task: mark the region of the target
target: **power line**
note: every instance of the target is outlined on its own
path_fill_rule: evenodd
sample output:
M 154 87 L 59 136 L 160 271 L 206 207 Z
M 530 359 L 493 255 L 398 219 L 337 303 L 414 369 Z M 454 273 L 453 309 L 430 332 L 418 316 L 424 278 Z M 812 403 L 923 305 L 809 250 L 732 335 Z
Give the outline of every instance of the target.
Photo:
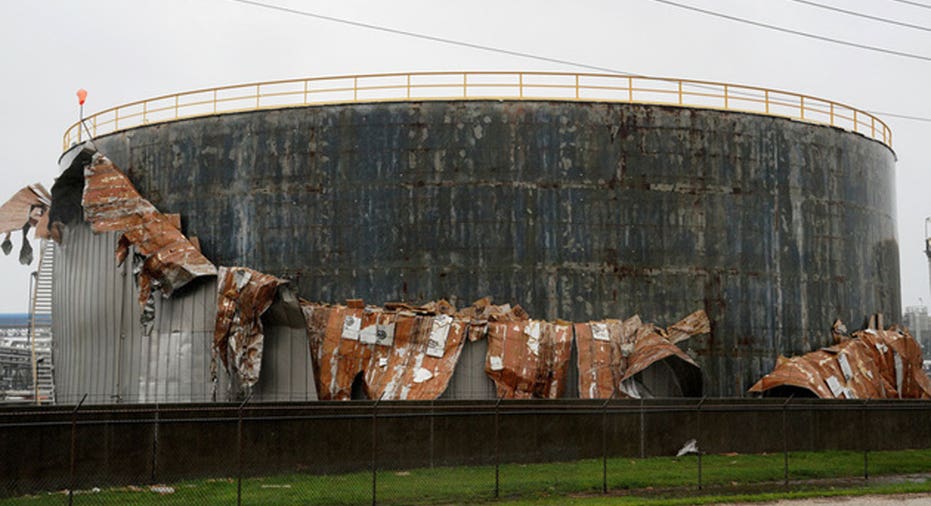
M 868 19 L 885 23 L 924 31 L 931 32 L 931 27 L 927 27 L 918 25 L 911 24 L 895 20 L 871 15 L 863 13 L 840 8 L 806 0 L 788 0 L 794 2 L 811 6 L 827 10 L 843 13 L 849 15 Z
M 893 117 L 903 119 L 931 123 L 931 117 L 925 117 L 906 115 L 886 112 L 878 111 L 867 111 L 871 114 L 883 116 Z
M 339 18 L 306 11 L 297 10 L 251 0 L 227 0 L 232 2 L 318 19 L 369 29 L 426 40 L 475 49 L 570 66 L 627 76 L 638 77 L 647 77 L 642 75 L 623 71 L 566 60 L 557 59 L 544 56 L 477 44 L 413 32 Z M 904 119 L 925 122 L 931 122 L 931 117 L 921 117 L 890 113 L 871 111 L 871 113 Z
M 887 54 L 924 61 L 931 62 L 931 57 L 917 54 L 904 52 L 842 40 L 768 24 L 704 9 L 667 0 L 651 0 L 651 1 L 704 14 L 751 25 L 758 27 L 790 34 L 842 45 L 853 47 L 865 50 Z
M 904 4 L 910 5 L 927 9 L 931 9 L 931 5 L 926 4 L 918 2 L 907 0 L 890 0 L 892 1 Z
M 580 63 L 527 53 L 451 39 L 413 32 L 376 25 L 304 11 L 279 6 L 250 0 L 228 0 L 234 2 L 297 15 L 339 23 L 352 26 L 364 28 L 436 42 L 503 54 L 552 63 L 571 66 L 626 76 L 643 77 L 637 74 L 633 74 L 609 68 Z

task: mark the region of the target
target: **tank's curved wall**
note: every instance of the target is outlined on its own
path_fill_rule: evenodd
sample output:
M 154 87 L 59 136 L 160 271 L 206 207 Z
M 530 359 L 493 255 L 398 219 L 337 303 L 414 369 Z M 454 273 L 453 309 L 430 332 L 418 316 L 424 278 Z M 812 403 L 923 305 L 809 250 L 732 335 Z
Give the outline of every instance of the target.
M 219 265 L 241 265 L 293 279 L 302 297 L 328 302 L 357 296 L 371 302 L 449 298 L 461 305 L 485 295 L 521 304 L 535 317 L 583 320 L 639 314 L 646 320 L 666 324 L 703 307 L 714 322 L 712 335 L 687 344 L 701 360 L 707 395 L 740 395 L 783 354 L 799 353 L 825 343 L 835 317 L 857 326 L 869 312 L 883 312 L 888 321 L 899 319 L 900 305 L 894 188 L 894 154 L 882 144 L 838 129 L 779 118 L 722 111 L 614 103 L 448 101 L 321 106 L 214 116 L 143 127 L 97 139 L 97 147 L 128 173 L 141 192 L 164 212 L 181 213 L 186 234 L 198 237 L 207 256 Z

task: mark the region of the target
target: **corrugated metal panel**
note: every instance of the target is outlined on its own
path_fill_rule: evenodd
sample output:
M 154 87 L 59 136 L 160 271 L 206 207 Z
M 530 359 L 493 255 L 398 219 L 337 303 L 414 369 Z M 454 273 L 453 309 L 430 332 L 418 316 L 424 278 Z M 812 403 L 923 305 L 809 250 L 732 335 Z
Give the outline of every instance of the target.
M 136 402 L 205 402 L 213 399 L 210 374 L 211 348 L 216 312 L 216 279 L 199 280 L 178 291 L 169 299 L 157 298 L 155 320 L 151 336 L 144 336 L 140 323 L 141 310 L 137 302 L 138 292 L 133 279 L 130 259 L 121 267 L 116 266 L 114 255 L 118 233 L 94 234 L 85 223 L 66 227 L 62 243 L 58 246 L 53 295 L 54 311 L 54 359 L 62 365 L 55 370 L 59 403 L 76 403 L 86 392 L 89 403 Z M 282 325 L 267 325 L 262 377 L 254 394 L 253 400 L 316 400 L 305 329 Z M 226 400 L 231 391 L 228 377 L 220 366 L 216 400 Z

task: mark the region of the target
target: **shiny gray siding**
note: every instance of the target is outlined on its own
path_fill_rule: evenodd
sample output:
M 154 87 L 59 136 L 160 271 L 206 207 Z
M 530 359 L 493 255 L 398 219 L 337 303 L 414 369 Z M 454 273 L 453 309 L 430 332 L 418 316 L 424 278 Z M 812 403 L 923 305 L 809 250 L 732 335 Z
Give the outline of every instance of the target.
M 145 336 L 139 323 L 141 309 L 137 302 L 138 292 L 128 262 L 121 267 L 116 266 L 114 253 L 118 235 L 114 233 L 93 234 L 87 224 L 66 227 L 62 244 L 57 246 L 53 295 L 55 341 L 56 381 L 59 387 L 58 403 L 76 403 L 86 392 L 89 403 L 140 402 L 204 402 L 212 400 L 212 386 L 210 380 L 211 344 L 216 314 L 216 279 L 199 280 L 177 292 L 169 299 L 157 298 L 154 326 L 150 337 Z M 270 324 L 266 328 L 262 375 L 253 398 L 257 400 L 316 400 L 305 330 L 293 326 Z M 226 400 L 231 393 L 229 381 L 221 365 L 216 400 Z

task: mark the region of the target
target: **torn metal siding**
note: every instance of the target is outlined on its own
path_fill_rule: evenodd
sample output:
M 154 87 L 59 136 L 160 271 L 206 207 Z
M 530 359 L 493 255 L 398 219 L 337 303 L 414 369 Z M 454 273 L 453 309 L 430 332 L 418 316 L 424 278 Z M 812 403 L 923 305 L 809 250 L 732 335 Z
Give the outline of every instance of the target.
M 571 350 L 572 334 L 571 324 L 563 322 L 554 323 L 538 320 L 523 320 L 519 321 L 489 321 L 487 334 L 488 346 L 485 372 L 496 384 L 498 397 L 510 399 L 517 398 L 558 398 L 563 395 Z
M 359 342 L 358 338 L 353 339 L 356 321 L 361 322 L 363 309 L 343 306 L 320 305 L 301 300 L 301 306 L 305 319 L 318 398 L 322 400 L 350 400 L 353 382 L 358 374 L 362 372 L 370 357 L 371 351 L 370 347 Z M 348 322 L 348 331 L 344 331 Z
M 38 182 L 21 189 L 0 207 L 0 233 L 4 233 L 5 237 L 0 247 L 5 255 L 12 251 L 11 232 L 17 230 L 22 230 L 22 244 L 19 258 L 20 264 L 29 265 L 33 259 L 33 250 L 28 239 L 28 233 L 31 227 L 35 230 L 34 234 L 36 238 L 45 239 L 50 238 L 48 226 L 49 212 L 51 204 L 51 197 L 47 190 Z
M 759 380 L 749 391 L 761 394 L 788 387 L 804 390 L 820 398 L 830 399 L 879 398 L 931 399 L 931 382 L 922 369 L 922 358 L 920 346 L 907 330 L 893 327 L 887 330 L 877 329 L 867 329 L 854 333 L 852 338 L 842 337 L 838 344 L 799 356 L 790 358 L 780 356 L 773 371 Z
M 574 324 L 578 352 L 579 394 L 581 398 L 639 397 L 648 394 L 635 381 L 637 375 L 665 360 L 677 360 L 681 362 L 671 368 L 683 395 L 697 386 L 692 384 L 701 381 L 700 375 L 692 374 L 698 371 L 698 364 L 674 344 L 692 336 L 710 332 L 710 322 L 704 311 L 700 310 L 693 313 L 665 330 L 650 323 L 643 323 L 637 315 L 624 321 L 610 320 Z
M 140 282 L 140 304 L 147 304 L 151 288 L 158 288 L 167 296 L 197 277 L 217 275 L 216 267 L 181 232 L 178 226 L 180 220 L 161 213 L 137 192 L 131 181 L 106 157 L 96 154 L 90 164 L 85 167 L 85 182 L 82 199 L 84 216 L 95 232 L 118 231 L 123 233 L 116 254 L 120 262 L 127 257 L 130 244 L 144 259 L 139 272 Z
M 394 319 L 394 342 L 381 345 L 376 343 L 365 371 L 365 383 L 368 396 L 373 399 L 396 400 L 428 400 L 435 399 L 445 392 L 457 364 L 465 339 L 467 328 L 464 321 L 446 314 L 419 314 L 409 311 L 400 311 L 395 315 L 386 315 L 388 319 Z
M 445 391 L 456 367 L 467 332 L 467 321 L 450 315 L 456 310 L 443 301 L 415 308 L 407 305 L 388 305 L 384 308 L 372 307 L 331 306 L 300 301 L 305 317 L 319 399 L 324 400 L 347 400 L 351 398 L 353 381 L 361 374 L 365 393 L 368 398 L 390 400 L 417 400 L 436 399 Z
M 214 356 L 219 356 L 227 371 L 232 375 L 236 375 L 242 388 L 249 389 L 258 382 L 261 366 L 264 335 L 261 317 L 273 302 L 278 287 L 287 281 L 243 267 L 220 267 L 217 279 L 217 313 L 213 344 Z

